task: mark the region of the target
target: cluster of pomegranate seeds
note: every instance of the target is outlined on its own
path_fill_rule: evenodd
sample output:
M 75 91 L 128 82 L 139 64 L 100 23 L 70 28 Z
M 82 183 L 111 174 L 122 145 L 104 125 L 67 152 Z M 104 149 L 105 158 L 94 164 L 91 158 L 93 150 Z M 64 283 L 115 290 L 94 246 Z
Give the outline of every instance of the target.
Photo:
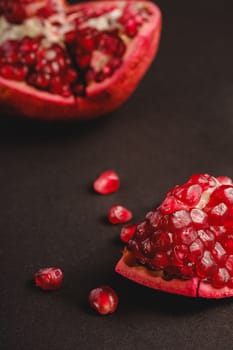
M 120 205 L 115 205 L 111 207 L 108 213 L 108 219 L 110 223 L 114 224 L 118 224 L 125 223 L 131 220 L 132 218 L 132 212 L 130 211 L 126 208 Z
M 101 286 L 99 287 L 94 289 L 90 291 L 88 299 L 89 301 L 90 306 L 99 313 L 99 314 L 104 315 L 110 314 L 116 311 L 118 304 L 118 297 L 116 293 L 111 287 L 107 286 Z
M 206 174 L 195 174 L 184 185 L 178 186 L 169 191 L 161 205 L 156 209 L 148 213 L 144 221 L 138 225 L 135 233 L 128 244 L 128 248 L 134 255 L 139 263 L 144 265 L 153 270 L 163 270 L 165 278 L 177 277 L 183 279 L 189 279 L 193 277 L 198 277 L 199 279 L 211 284 L 214 288 L 220 288 L 226 286 L 233 288 L 233 182 L 227 177 L 223 177 L 215 178 Z
M 58 1 L 54 0 L 0 0 L 0 15 L 4 16 L 7 20 L 9 22 L 13 24 L 21 24 L 24 20 L 30 16 L 35 15 L 43 17 L 49 16 L 55 13 L 58 9 Z
M 56 267 L 48 267 L 50 268 L 45 268 L 41 269 L 37 272 L 36 272 L 34 277 L 36 286 L 44 290 L 56 290 L 60 288 L 62 284 L 63 278 L 63 273 L 61 269 Z
M 112 76 L 117 69 L 121 66 L 129 43 L 137 35 L 139 28 L 150 18 L 150 12 L 144 7 L 135 3 L 123 5 L 118 8 L 114 5 L 103 7 L 96 4 L 95 8 L 84 7 L 75 13 L 66 13 L 60 9 L 56 9 L 53 0 L 34 4 L 31 0 L 14 1 L 10 0 L 0 0 L 0 30 L 1 28 L 1 20 L 5 39 L 0 41 L 0 75 L 6 79 L 25 82 L 37 89 L 67 98 L 71 96 L 85 96 L 87 86 L 93 83 L 99 83 Z M 30 29 L 28 29 L 28 21 L 30 21 Z M 58 12 L 54 17 L 54 11 Z
M 94 190 L 100 194 L 105 195 L 115 192 L 119 189 L 120 185 L 120 180 L 119 176 L 115 171 L 111 170 L 107 170 L 100 174 L 99 176 L 94 182 L 93 186 Z

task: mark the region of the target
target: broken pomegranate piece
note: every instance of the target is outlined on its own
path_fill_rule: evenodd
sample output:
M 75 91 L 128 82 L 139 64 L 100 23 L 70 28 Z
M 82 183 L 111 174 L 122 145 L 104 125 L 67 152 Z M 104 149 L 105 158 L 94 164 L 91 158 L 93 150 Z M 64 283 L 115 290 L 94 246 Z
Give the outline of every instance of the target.
M 34 118 L 91 118 L 111 112 L 123 103 L 134 90 L 155 56 L 158 47 L 161 27 L 161 15 L 159 10 L 153 3 L 146 1 L 103 1 L 89 2 L 76 5 L 67 5 L 60 0 L 0 0 L 0 101 L 1 107 L 13 112 Z
M 63 278 L 63 273 L 61 269 L 56 267 L 50 267 L 41 269 L 37 272 L 36 272 L 34 277 L 36 286 L 44 290 L 56 290 L 60 288 L 62 284 Z
M 118 175 L 115 171 L 111 170 L 108 170 L 104 172 L 100 174 L 100 175 L 95 181 L 93 185 L 94 190 L 100 194 L 105 195 L 115 192 L 119 189 L 120 185 L 120 179 Z
M 110 314 L 116 311 L 118 304 L 118 297 L 116 293 L 111 287 L 107 286 L 101 286 L 99 287 L 94 289 L 90 291 L 88 299 L 90 306 L 99 313 L 99 314 L 104 315 Z
M 135 232 L 125 248 L 122 257 L 116 266 L 116 271 L 120 274 L 131 280 L 149 287 L 167 292 L 194 297 L 221 298 L 233 296 L 233 182 L 227 177 L 220 177 L 216 178 L 207 174 L 194 174 L 185 184 L 175 187 L 168 192 L 160 206 L 147 214 L 145 220 L 138 225 Z

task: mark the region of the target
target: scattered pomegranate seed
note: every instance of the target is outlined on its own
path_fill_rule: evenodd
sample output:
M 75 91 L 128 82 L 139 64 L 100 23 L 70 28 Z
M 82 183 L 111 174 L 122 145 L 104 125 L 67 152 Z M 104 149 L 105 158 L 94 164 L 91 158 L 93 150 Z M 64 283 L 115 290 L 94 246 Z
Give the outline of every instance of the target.
M 116 206 L 111 207 L 108 214 L 108 220 L 113 224 L 118 224 L 128 222 L 132 217 L 132 213 L 128 209 L 124 207 L 119 205 L 114 205 Z
M 120 237 L 122 241 L 126 243 L 129 242 L 129 241 L 133 236 L 136 230 L 137 226 L 138 225 L 133 224 L 132 225 L 128 225 L 124 226 L 121 230 Z
M 118 297 L 116 293 L 111 287 L 107 286 L 100 286 L 100 287 L 93 289 L 89 294 L 88 300 L 91 307 L 96 310 L 99 314 L 104 315 L 106 315 L 115 312 L 117 308 L 118 304 Z
M 107 170 L 101 174 L 100 175 L 95 181 L 93 185 L 94 190 L 100 194 L 104 195 L 109 194 L 115 192 L 119 189 L 120 185 L 120 179 L 118 175 L 115 171 L 111 170 Z
M 34 277 L 36 286 L 44 290 L 55 290 L 60 288 L 62 284 L 63 277 L 63 273 L 61 269 L 60 268 L 52 267 L 48 267 L 50 268 L 45 268 L 41 269 L 37 272 L 36 272 Z

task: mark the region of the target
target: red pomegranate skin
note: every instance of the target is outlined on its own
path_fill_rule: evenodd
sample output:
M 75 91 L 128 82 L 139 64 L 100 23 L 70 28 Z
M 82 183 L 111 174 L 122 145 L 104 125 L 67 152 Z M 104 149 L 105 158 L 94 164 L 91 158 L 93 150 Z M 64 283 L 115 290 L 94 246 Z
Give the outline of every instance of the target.
M 185 184 L 176 186 L 168 192 L 160 206 L 148 213 L 143 221 L 137 227 L 135 233 L 125 248 L 122 257 L 116 265 L 116 272 L 133 281 L 151 288 L 191 297 L 220 298 L 233 296 L 233 182 L 228 176 L 214 177 L 207 174 L 194 174 Z
M 124 56 L 123 64 L 112 76 L 100 83 L 93 83 L 86 88 L 86 97 L 79 96 L 75 97 L 71 96 L 67 98 L 38 90 L 22 83 L 0 77 L 0 100 L 1 110 L 8 115 L 20 115 L 35 119 L 49 119 L 53 120 L 62 119 L 92 119 L 110 113 L 122 105 L 129 97 L 133 92 L 149 67 L 157 52 L 159 44 L 162 20 L 161 13 L 157 6 L 150 2 L 145 1 L 144 3 L 149 9 L 151 16 L 151 20 L 143 25 L 143 29 L 138 32 Z M 72 5 L 62 4 L 63 8 L 66 14 L 74 13 L 79 11 L 80 7 L 88 9 L 100 5 L 100 2 L 89 2 L 85 4 Z M 102 6 L 112 6 L 112 1 L 104 1 Z M 118 0 L 113 3 L 118 5 Z

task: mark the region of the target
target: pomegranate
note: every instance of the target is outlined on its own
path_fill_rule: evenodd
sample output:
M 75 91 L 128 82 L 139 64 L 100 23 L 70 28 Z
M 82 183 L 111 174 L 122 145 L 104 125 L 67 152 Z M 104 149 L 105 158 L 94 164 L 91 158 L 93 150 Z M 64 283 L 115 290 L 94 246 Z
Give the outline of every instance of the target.
M 119 189 L 120 185 L 120 179 L 118 175 L 115 171 L 112 170 L 108 170 L 104 172 L 100 174 L 100 175 L 95 181 L 93 185 L 94 190 L 100 194 L 105 195 L 110 194 L 117 191 Z
M 107 286 L 100 286 L 100 287 L 93 289 L 89 294 L 88 300 L 91 307 L 96 310 L 99 314 L 104 315 L 110 314 L 116 311 L 118 304 L 118 297 L 116 293 L 111 287 Z
M 49 267 L 47 268 L 43 268 L 36 272 L 34 277 L 36 286 L 44 290 L 56 290 L 60 288 L 62 284 L 63 278 L 63 274 L 62 270 L 56 267 Z
M 184 184 L 175 187 L 168 192 L 160 206 L 147 214 L 144 220 L 138 225 L 134 234 L 125 248 L 122 257 L 116 266 L 116 271 L 131 280 L 152 288 L 164 291 L 193 297 L 220 298 L 233 296 L 233 183 L 230 178 L 221 176 L 216 178 L 207 174 L 195 174 Z
M 125 223 L 131 220 L 132 218 L 132 212 L 130 211 L 126 208 L 120 205 L 115 205 L 111 207 L 108 214 L 108 219 L 110 223 L 114 224 L 118 224 Z
M 157 6 L 147 1 L 103 1 L 89 2 L 70 6 L 59 0 L 0 0 L 0 101 L 2 109 L 32 118 L 51 119 L 80 118 L 91 118 L 111 112 L 123 103 L 134 90 L 148 68 L 158 50 L 161 26 L 161 15 Z

